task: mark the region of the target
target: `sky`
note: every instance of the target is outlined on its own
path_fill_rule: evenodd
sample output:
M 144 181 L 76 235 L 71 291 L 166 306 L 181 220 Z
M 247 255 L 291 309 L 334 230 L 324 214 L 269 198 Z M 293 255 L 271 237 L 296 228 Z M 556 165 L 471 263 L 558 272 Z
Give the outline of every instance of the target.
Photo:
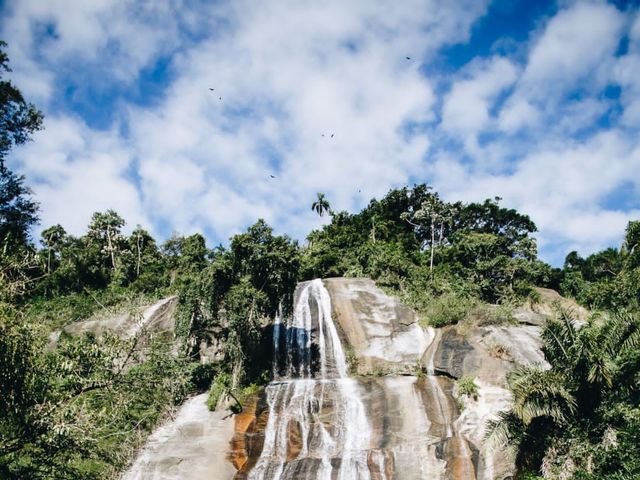
M 535 220 L 540 257 L 557 266 L 572 249 L 585 255 L 621 243 L 627 221 L 640 218 L 640 20 L 638 2 L 494 0 L 313 1 L 265 0 L 201 1 L 193 0 L 24 0 L 0 2 L 0 37 L 8 43 L 12 81 L 45 113 L 45 129 L 10 154 L 9 167 L 25 176 L 41 206 L 41 229 L 60 222 L 71 234 L 83 234 L 93 212 L 114 209 L 124 217 L 130 229 L 139 223 L 160 239 L 179 233 L 203 232 L 213 247 L 263 217 L 276 231 L 303 240 L 308 232 L 328 221 L 310 211 L 316 192 L 324 192 L 335 210 L 357 211 L 392 188 L 424 182 L 431 185 L 447 200 L 478 201 L 500 195 L 502 206 L 518 209 Z

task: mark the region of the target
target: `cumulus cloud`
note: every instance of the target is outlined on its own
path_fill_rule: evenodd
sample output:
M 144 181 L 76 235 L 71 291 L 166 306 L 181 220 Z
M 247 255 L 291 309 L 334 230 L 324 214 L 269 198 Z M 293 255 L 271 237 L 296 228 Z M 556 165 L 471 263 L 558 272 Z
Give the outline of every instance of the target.
M 445 98 L 442 116 L 442 129 L 461 135 L 467 144 L 467 148 L 472 151 L 476 150 L 477 135 L 488 128 L 493 121 L 489 110 L 498 95 L 506 88 L 512 85 L 517 77 L 516 67 L 507 59 L 500 57 L 496 57 L 480 64 L 471 66 L 468 79 L 457 81 Z
M 470 41 L 473 25 L 486 13 L 486 2 L 421 0 L 402 2 L 309 2 L 287 1 L 186 2 L 179 0 L 152 2 L 101 0 L 71 7 L 63 0 L 44 2 L 26 0 L 3 7 L 2 35 L 9 40 L 15 83 L 48 114 L 45 131 L 11 157 L 12 165 L 26 174 L 42 205 L 43 226 L 59 222 L 76 234 L 84 229 L 92 211 L 115 208 L 132 224 L 141 223 L 162 237 L 176 230 L 185 233 L 202 231 L 217 244 L 261 217 L 298 239 L 323 221 L 309 211 L 316 192 L 326 193 L 334 209 L 354 211 L 390 188 L 414 182 L 430 182 L 449 199 L 474 201 L 500 194 L 506 205 L 528 213 L 540 228 L 539 238 L 545 258 L 558 262 L 570 247 L 584 252 L 619 242 L 626 221 L 640 213 L 632 206 L 612 206 L 607 200 L 623 184 L 640 190 L 633 174 L 640 166 L 640 81 L 640 21 L 634 9 L 623 12 L 604 2 L 583 1 L 566 3 L 547 19 L 538 19 L 527 40 L 500 56 L 490 49 L 453 72 L 436 69 L 443 48 Z M 114 122 L 101 130 L 92 127 L 90 115 L 81 108 L 96 91 L 138 94 L 104 100 Z
M 419 73 L 420 59 L 447 43 L 463 38 L 479 11 L 477 7 L 461 15 L 448 5 L 417 1 L 411 9 L 390 3 L 375 5 L 366 2 L 309 4 L 294 2 L 267 2 L 248 6 L 242 2 L 229 13 L 233 27 L 188 52 L 179 61 L 180 76 L 168 90 L 165 101 L 152 111 L 137 108 L 131 111 L 132 138 L 138 148 L 145 196 L 176 224 L 207 221 L 220 237 L 259 215 L 300 238 L 318 220 L 306 211 L 316 191 L 325 191 L 336 209 L 354 209 L 372 195 L 382 195 L 390 186 L 405 183 L 413 175 L 419 174 L 429 143 L 425 135 L 411 135 L 405 127 L 430 121 L 433 117 L 434 94 L 429 80 Z M 200 167 L 207 201 L 177 204 L 165 195 L 164 174 L 184 158 Z M 215 208 L 221 202 L 234 208 Z
M 630 211 L 610 210 L 602 203 L 609 194 L 629 182 L 640 192 L 640 178 L 634 177 L 632 172 L 640 170 L 640 149 L 637 144 L 618 132 L 606 132 L 597 135 L 583 143 L 576 142 L 566 145 L 545 148 L 528 155 L 517 163 L 509 173 L 498 175 L 471 172 L 452 157 L 444 157 L 436 162 L 431 170 L 436 184 L 440 186 L 446 198 L 474 201 L 499 195 L 506 204 L 530 215 L 539 228 L 539 243 L 553 260 L 560 262 L 567 251 L 553 251 L 549 246 L 558 245 L 568 246 L 585 254 L 618 242 L 629 219 L 640 215 L 640 209 Z
M 21 169 L 29 179 L 37 199 L 41 204 L 41 214 L 42 228 L 60 223 L 72 234 L 83 234 L 93 212 L 115 209 L 132 225 L 138 224 L 149 225 L 149 219 L 141 208 L 140 195 L 129 176 L 132 159 L 131 154 L 115 131 L 97 133 L 90 130 L 80 121 L 68 118 L 48 117 L 47 129 L 36 134 L 33 141 L 20 149 Z
M 592 94 L 608 83 L 611 69 L 615 63 L 614 53 L 616 52 L 624 22 L 624 15 L 613 6 L 600 2 L 577 2 L 567 8 L 560 10 L 548 23 L 533 42 L 524 71 L 514 92 L 500 114 L 500 124 L 506 132 L 513 133 L 523 128 L 546 128 L 546 121 L 558 114 L 558 110 L 564 108 L 563 100 L 567 92 L 586 91 Z

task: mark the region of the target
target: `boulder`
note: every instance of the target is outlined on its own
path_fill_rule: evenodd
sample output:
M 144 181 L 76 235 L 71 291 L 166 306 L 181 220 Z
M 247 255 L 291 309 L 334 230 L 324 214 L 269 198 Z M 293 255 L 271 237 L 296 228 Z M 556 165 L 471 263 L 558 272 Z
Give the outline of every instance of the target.
M 331 297 L 333 313 L 357 362 L 356 370 L 358 374 L 414 374 L 419 362 L 432 339 L 427 332 L 419 326 L 418 319 L 414 311 L 401 303 L 395 298 L 387 295 L 369 278 L 330 278 L 323 281 Z

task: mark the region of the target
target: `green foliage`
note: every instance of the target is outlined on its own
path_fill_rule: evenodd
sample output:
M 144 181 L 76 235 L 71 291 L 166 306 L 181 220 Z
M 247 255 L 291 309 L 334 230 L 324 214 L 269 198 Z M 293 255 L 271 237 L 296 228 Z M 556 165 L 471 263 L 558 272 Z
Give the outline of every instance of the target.
M 47 353 L 44 347 L 46 336 L 17 319 L 3 325 L 0 340 L 2 359 L 2 388 L 10 391 L 2 391 L 3 409 L 10 413 L 0 418 L 0 432 L 2 439 L 0 450 L 0 473 L 3 478 L 51 479 L 56 478 L 113 478 L 118 470 L 128 463 L 144 438 L 166 415 L 175 404 L 181 402 L 189 392 L 188 387 L 192 372 L 191 366 L 173 355 L 169 345 L 154 342 L 141 345 L 136 338 L 126 341 L 108 335 L 101 338 L 62 338 L 57 349 Z
M 6 255 L 16 251 L 28 245 L 30 227 L 38 222 L 38 204 L 32 197 L 32 192 L 25 184 L 25 178 L 15 174 L 5 167 L 0 156 L 0 255 Z
M 500 207 L 497 200 L 488 200 L 481 204 L 446 203 L 427 185 L 418 185 L 411 189 L 405 188 L 390 191 L 381 201 L 372 200 L 367 208 L 354 216 L 345 212 L 334 213 L 330 224 L 308 235 L 308 246 L 302 258 L 302 278 L 341 276 L 367 276 L 407 297 L 417 296 L 411 290 L 421 281 L 423 287 L 430 282 L 442 281 L 453 284 L 453 289 L 464 283 L 480 300 L 495 302 L 507 296 L 522 296 L 527 294 L 534 280 L 547 285 L 558 280 L 550 267 L 536 260 L 536 243 L 529 235 L 537 229 L 529 218 L 514 211 Z M 439 288 L 426 285 L 426 291 L 433 292 Z
M 465 396 L 473 398 L 476 401 L 478 397 L 478 387 L 475 382 L 475 376 L 465 375 L 457 380 L 456 383 L 457 392 L 459 396 Z
M 222 373 L 216 377 L 210 388 L 208 393 L 207 404 L 209 410 L 214 411 L 217 407 L 219 403 L 220 399 L 230 388 L 231 379 L 228 374 Z
M 234 388 L 254 381 L 260 377 L 269 360 L 270 346 L 266 328 L 282 303 L 289 304 L 297 281 L 300 264 L 300 254 L 297 244 L 285 236 L 274 236 L 272 230 L 262 219 L 244 233 L 234 236 L 231 240 L 229 250 L 219 248 L 213 253 L 211 261 L 201 272 L 192 275 L 190 283 L 180 293 L 180 320 L 177 329 L 178 334 L 188 339 L 191 346 L 188 356 L 197 356 L 199 344 L 210 342 L 212 333 L 223 345 L 223 358 L 220 362 L 220 371 L 230 375 L 230 387 Z
M 571 463 L 576 478 L 634 478 L 640 474 L 640 456 L 637 447 L 640 436 L 640 350 L 640 317 L 636 314 L 618 314 L 593 318 L 587 325 L 578 329 L 568 314 L 562 313 L 557 320 L 549 321 L 542 331 L 543 351 L 551 366 L 548 371 L 537 366 L 517 368 L 508 377 L 508 384 L 513 394 L 514 402 L 512 409 L 501 414 L 499 420 L 490 425 L 493 436 L 518 448 L 518 462 L 523 471 L 560 471 Z
M 576 252 L 569 253 L 565 260 L 560 286 L 561 293 L 573 297 L 581 303 L 591 308 L 620 310 L 625 309 L 638 309 L 640 305 L 640 250 L 637 246 L 640 235 L 640 222 L 632 221 L 628 223 L 624 242 L 620 249 L 609 248 L 583 258 Z
M 16 145 L 22 144 L 29 140 L 32 133 L 42 128 L 42 113 L 24 99 L 21 92 L 9 81 L 3 79 L 4 73 L 11 71 L 8 65 L 9 60 L 5 50 L 7 44 L 0 40 L 0 281 L 15 283 L 22 275 L 22 261 L 16 262 L 14 257 L 18 256 L 23 258 L 29 255 L 29 229 L 38 222 L 38 203 L 33 199 L 31 190 L 26 186 L 24 176 L 17 175 L 7 168 L 5 161 L 6 155 Z
M 9 81 L 3 79 L 3 73 L 11 71 L 8 64 L 9 60 L 5 50 L 7 45 L 4 41 L 0 41 L 0 167 L 4 167 L 4 160 L 7 153 L 13 146 L 25 143 L 29 139 L 31 134 L 42 128 L 43 115 L 35 106 L 25 101 L 21 92 Z
M 448 293 L 437 297 L 432 297 L 431 301 L 423 311 L 424 324 L 435 327 L 441 327 L 458 323 L 466 317 L 478 301 L 471 298 L 462 297 L 452 293 Z
M 129 311 L 133 308 L 144 306 L 158 299 L 154 294 L 140 293 L 132 289 L 111 284 L 107 289 L 88 291 L 78 294 L 70 294 L 49 298 L 42 296 L 32 297 L 21 306 L 26 316 L 34 322 L 46 327 L 49 331 L 59 329 L 71 323 L 87 319 L 95 315 L 113 315 Z

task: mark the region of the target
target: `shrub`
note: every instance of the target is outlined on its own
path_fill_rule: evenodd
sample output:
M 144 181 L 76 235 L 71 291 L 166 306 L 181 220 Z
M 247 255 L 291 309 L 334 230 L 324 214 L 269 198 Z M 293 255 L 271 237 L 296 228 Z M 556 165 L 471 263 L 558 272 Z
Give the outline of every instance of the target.
M 475 377 L 469 375 L 465 375 L 456 381 L 456 385 L 458 396 L 464 396 L 471 397 L 476 401 L 478 397 L 478 387 L 475 383 Z
M 229 388 L 230 379 L 227 374 L 224 373 L 217 376 L 211 386 L 208 394 L 207 405 L 210 411 L 215 411 L 221 398 Z
M 424 322 L 428 325 L 435 327 L 441 327 L 458 323 L 466 317 L 468 313 L 476 304 L 476 300 L 471 298 L 463 297 L 453 294 L 445 294 L 432 300 L 423 314 Z

